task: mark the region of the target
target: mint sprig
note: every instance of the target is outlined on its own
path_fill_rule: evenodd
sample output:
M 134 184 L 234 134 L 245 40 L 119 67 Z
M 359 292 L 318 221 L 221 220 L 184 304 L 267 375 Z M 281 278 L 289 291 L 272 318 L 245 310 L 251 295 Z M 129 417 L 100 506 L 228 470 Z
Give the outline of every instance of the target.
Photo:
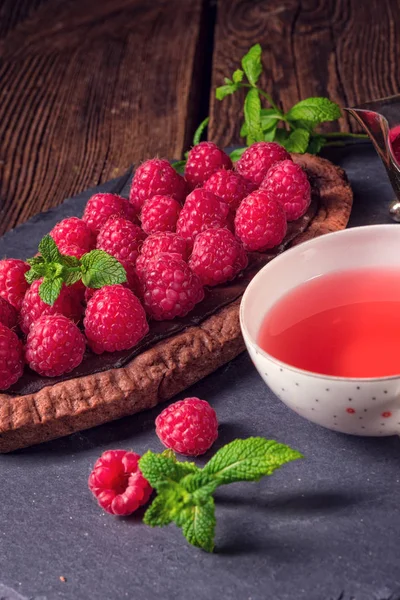
M 172 450 L 159 454 L 147 451 L 138 462 L 144 476 L 158 493 L 144 516 L 144 522 L 151 527 L 162 526 L 174 523 L 182 529 L 182 533 L 189 543 L 208 552 L 214 550 L 214 541 L 216 520 L 213 494 L 218 486 L 240 481 L 258 481 L 264 476 L 268 476 L 284 464 L 303 457 L 300 453 L 283 444 L 259 437 L 251 437 L 243 440 L 238 439 L 221 448 L 202 469 L 191 462 L 178 462 Z

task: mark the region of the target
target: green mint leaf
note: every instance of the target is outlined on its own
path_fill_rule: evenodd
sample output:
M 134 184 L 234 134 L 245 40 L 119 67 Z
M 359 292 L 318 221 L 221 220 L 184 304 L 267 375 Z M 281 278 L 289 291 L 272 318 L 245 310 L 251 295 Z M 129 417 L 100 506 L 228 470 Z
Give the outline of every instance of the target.
M 118 260 L 101 250 L 93 250 L 82 256 L 81 260 L 82 280 L 85 286 L 96 289 L 98 289 L 106 285 L 112 285 L 126 282 L 126 273 L 124 268 Z
M 282 145 L 284 145 L 285 141 L 288 137 L 289 136 L 289 132 L 285 129 L 281 127 L 279 127 L 276 129 L 275 136 L 275 141 L 281 144 Z
M 33 281 L 34 281 L 41 278 L 43 276 L 33 267 L 31 267 L 31 269 L 25 273 L 25 278 L 27 282 L 29 285 L 33 283 Z
M 292 131 L 287 139 L 284 143 L 285 148 L 289 152 L 304 153 L 307 149 L 310 137 L 310 132 L 304 129 L 299 128 Z
M 159 526 L 160 527 L 166 526 L 172 522 L 174 517 L 175 499 L 175 494 L 171 494 L 165 491 L 164 493 L 158 494 L 146 511 L 142 521 L 147 525 L 153 527 Z
M 255 86 L 262 72 L 262 65 L 261 60 L 262 50 L 260 44 L 256 44 L 251 47 L 247 53 L 242 59 L 241 64 L 249 82 L 253 86 Z
M 180 160 L 182 161 L 177 161 L 173 163 L 172 162 L 172 167 L 174 168 L 176 172 L 182 175 L 184 174 L 184 172 L 186 164 L 186 160 Z
M 298 129 L 296 128 L 304 129 L 310 132 L 310 134 L 312 133 L 315 128 L 317 124 L 315 122 L 303 119 L 299 120 L 290 120 L 290 124 L 293 130 L 294 129 Z
M 263 132 L 269 131 L 277 126 L 277 122 L 282 119 L 282 115 L 278 113 L 273 109 L 261 109 L 260 114 L 260 118 L 261 128 Z
M 194 463 L 177 461 L 176 458 L 165 454 L 156 454 L 149 450 L 143 455 L 139 461 L 139 466 L 143 475 L 149 482 L 153 488 L 158 489 L 166 482 L 180 482 L 185 476 L 199 469 Z
M 238 87 L 236 84 L 228 84 L 226 85 L 220 86 L 216 88 L 216 90 L 215 94 L 217 99 L 222 101 L 225 97 L 234 93 L 237 91 Z
M 263 137 L 261 129 L 260 118 L 261 104 L 259 94 L 256 89 L 250 89 L 246 96 L 244 106 L 244 115 L 247 128 L 247 144 L 250 145 L 254 142 L 261 141 Z
M 234 83 L 239 83 L 243 80 L 244 72 L 240 69 L 238 69 L 234 71 L 232 78 Z
M 82 273 L 81 273 L 80 269 L 73 270 L 71 269 L 66 268 L 63 270 L 63 274 L 62 278 L 66 286 L 70 286 L 82 279 Z
M 61 290 L 63 283 L 63 279 L 60 277 L 56 277 L 52 279 L 45 278 L 39 287 L 39 295 L 42 300 L 47 304 L 52 306 L 57 299 Z
M 56 244 L 49 234 L 44 236 L 39 245 L 39 251 L 43 258 L 47 262 L 57 262 L 60 260 L 61 256 Z
M 42 256 L 41 255 L 37 255 L 39 256 L 36 256 L 26 260 L 27 263 L 32 267 L 42 264 L 45 262 Z
M 239 148 L 232 151 L 229 156 L 234 163 L 238 161 L 247 148 L 245 147 L 241 148 Z
M 230 79 L 226 77 L 224 77 L 224 83 L 228 85 L 232 85 L 233 81 Z
M 238 439 L 220 449 L 206 465 L 203 470 L 203 473 L 214 476 L 221 484 L 227 484 L 239 481 L 257 481 L 266 475 L 270 475 L 283 464 L 303 457 L 300 453 L 285 445 L 272 440 L 268 440 L 260 437 L 251 437 L 243 440 Z
M 200 141 L 203 133 L 206 128 L 208 125 L 210 118 L 206 117 L 200 124 L 196 130 L 193 139 L 193 145 L 197 145 Z
M 62 255 L 60 261 L 61 264 L 66 267 L 69 268 L 73 267 L 74 268 L 80 266 L 80 261 L 77 257 L 73 256 L 66 255 Z
M 276 131 L 277 127 L 276 122 L 270 129 L 266 130 L 263 131 L 264 135 L 263 137 L 264 141 L 269 142 L 271 142 L 275 140 Z
M 244 121 L 242 124 L 239 135 L 241 136 L 239 137 L 246 137 L 248 134 L 248 130 L 246 122 Z
M 314 126 L 325 121 L 332 121 L 338 119 L 341 115 L 340 107 L 335 103 L 324 97 L 312 97 L 301 101 L 293 106 L 286 114 L 287 119 L 291 121 L 305 120 L 314 123 Z
M 307 148 L 307 152 L 311 154 L 318 154 L 327 141 L 324 137 L 318 134 L 316 134 L 311 136 L 308 147 Z
M 209 497 L 207 502 L 201 505 L 196 505 L 192 507 L 181 526 L 183 535 L 189 543 L 208 552 L 212 552 L 214 548 L 215 524 L 216 526 L 215 511 L 215 507 L 213 498 Z

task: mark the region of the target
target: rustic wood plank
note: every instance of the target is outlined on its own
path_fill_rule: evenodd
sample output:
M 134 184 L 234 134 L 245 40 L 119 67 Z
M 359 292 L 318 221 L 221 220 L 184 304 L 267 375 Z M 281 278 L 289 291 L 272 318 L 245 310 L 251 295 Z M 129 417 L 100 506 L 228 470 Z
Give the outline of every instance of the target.
M 237 67 L 241 57 L 253 43 L 260 42 L 264 50 L 263 59 L 265 74 L 261 83 L 286 109 L 302 98 L 318 95 L 327 96 L 343 106 L 355 105 L 375 98 L 399 92 L 400 66 L 398 40 L 400 36 L 400 5 L 399 0 L 270 0 L 219 0 L 214 52 L 209 137 L 222 145 L 239 141 L 238 116 L 243 98 L 231 96 L 220 102 L 213 98 L 213 90 Z M 347 117 L 340 120 L 340 130 L 357 130 L 356 124 Z M 338 130 L 337 124 L 328 124 L 324 130 Z
M 66 197 L 124 172 L 131 163 L 154 155 L 179 157 L 187 145 L 198 117 L 195 99 L 190 95 L 199 54 L 203 0 L 68 0 L 5 0 L 1 7 L 0 60 L 0 234 L 38 212 L 58 204 Z

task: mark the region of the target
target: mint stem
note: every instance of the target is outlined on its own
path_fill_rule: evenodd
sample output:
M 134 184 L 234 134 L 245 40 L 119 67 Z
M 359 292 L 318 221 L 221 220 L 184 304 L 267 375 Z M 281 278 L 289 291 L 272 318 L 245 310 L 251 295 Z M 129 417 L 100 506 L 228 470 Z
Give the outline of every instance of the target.
M 361 139 L 368 139 L 369 136 L 366 134 L 361 134 L 346 132 L 332 132 L 328 133 L 322 133 L 323 137 L 328 138 L 336 138 L 347 137 Z
M 286 120 L 284 116 L 279 108 L 275 103 L 272 98 L 271 95 L 259 88 L 259 87 L 241 83 L 239 87 L 248 88 L 253 88 L 257 90 L 261 95 L 267 99 L 271 107 L 275 109 L 281 116 L 281 120 Z

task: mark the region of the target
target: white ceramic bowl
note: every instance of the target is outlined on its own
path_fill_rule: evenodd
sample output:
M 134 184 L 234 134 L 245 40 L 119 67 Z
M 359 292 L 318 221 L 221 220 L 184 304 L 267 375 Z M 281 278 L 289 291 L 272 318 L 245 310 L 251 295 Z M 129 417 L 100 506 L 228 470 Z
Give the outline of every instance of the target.
M 327 428 L 350 434 L 372 436 L 386 436 L 400 433 L 400 354 L 399 359 L 399 375 L 385 378 L 356 379 L 326 376 L 302 370 L 279 361 L 260 348 L 257 343 L 257 337 L 264 318 L 270 309 L 285 293 L 314 277 L 340 270 L 350 270 L 369 267 L 400 267 L 400 224 L 387 225 L 374 225 L 349 229 L 316 238 L 286 251 L 266 265 L 254 278 L 245 291 L 240 308 L 240 322 L 246 346 L 254 364 L 264 381 L 283 402 L 300 415 Z

